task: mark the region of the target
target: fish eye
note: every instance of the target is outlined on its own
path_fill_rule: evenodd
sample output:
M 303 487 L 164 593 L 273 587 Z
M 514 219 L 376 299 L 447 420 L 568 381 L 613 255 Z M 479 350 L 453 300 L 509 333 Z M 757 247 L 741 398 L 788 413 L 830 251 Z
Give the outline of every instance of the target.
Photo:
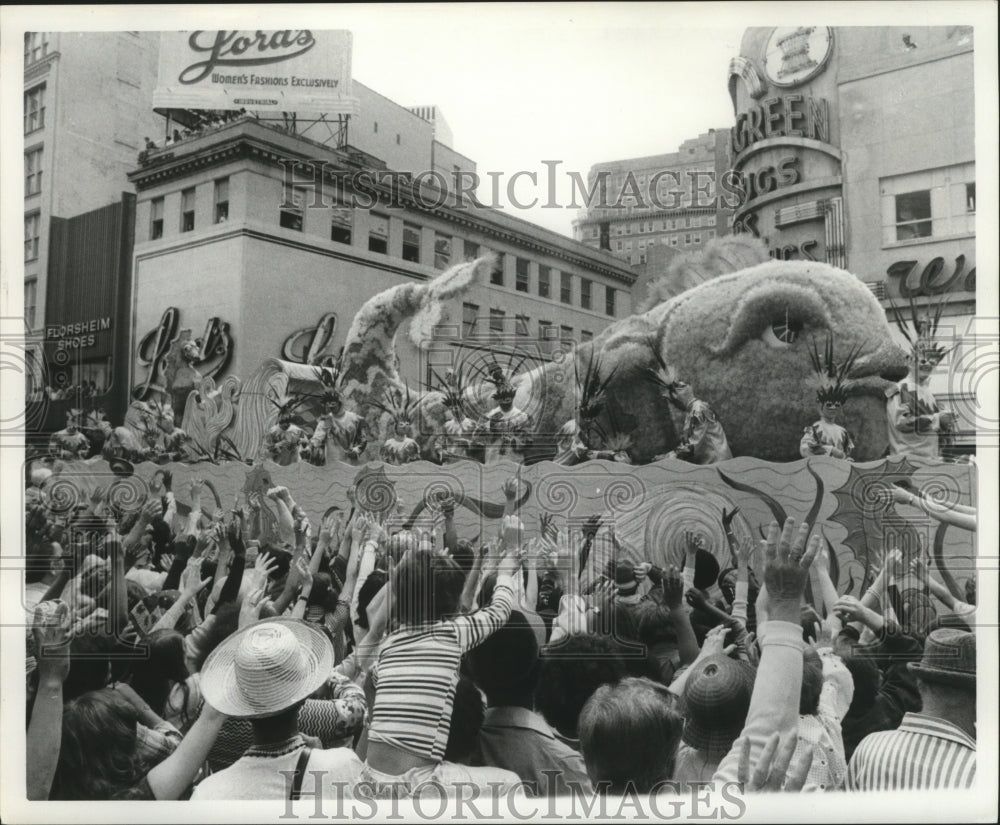
M 800 320 L 790 316 L 787 309 L 784 313 L 773 320 L 771 324 L 764 329 L 761 338 L 771 348 L 783 348 L 792 345 L 801 334 L 804 326 Z

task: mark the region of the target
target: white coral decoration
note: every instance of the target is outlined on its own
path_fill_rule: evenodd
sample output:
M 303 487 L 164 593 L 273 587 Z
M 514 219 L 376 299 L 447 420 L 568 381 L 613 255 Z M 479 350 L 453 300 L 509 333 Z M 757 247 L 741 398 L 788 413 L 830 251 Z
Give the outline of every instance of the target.
M 486 277 L 493 265 L 495 256 L 486 256 L 473 261 L 457 265 L 449 269 L 428 284 L 426 290 L 422 296 L 420 308 L 410 323 L 410 339 L 417 348 L 425 349 L 432 340 L 435 327 L 440 324 L 444 314 L 445 302 L 464 293 L 474 283 Z

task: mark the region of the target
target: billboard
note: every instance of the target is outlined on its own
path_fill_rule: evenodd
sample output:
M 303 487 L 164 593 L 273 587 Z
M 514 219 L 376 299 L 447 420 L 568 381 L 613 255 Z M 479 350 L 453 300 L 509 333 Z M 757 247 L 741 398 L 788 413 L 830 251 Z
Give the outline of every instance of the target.
M 161 32 L 157 87 L 152 98 L 156 108 L 298 112 L 325 114 L 348 114 L 357 112 L 357 100 L 351 97 L 351 32 L 342 30 L 314 31 L 305 30 L 247 31 L 220 30 Z

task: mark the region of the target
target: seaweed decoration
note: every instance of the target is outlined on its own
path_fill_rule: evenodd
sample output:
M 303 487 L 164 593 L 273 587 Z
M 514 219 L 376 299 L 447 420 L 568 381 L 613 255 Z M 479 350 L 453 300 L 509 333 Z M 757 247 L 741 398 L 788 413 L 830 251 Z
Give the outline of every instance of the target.
M 720 470 L 716 467 L 716 471 L 724 483 L 736 490 L 747 493 L 756 497 L 765 503 L 768 507 L 774 519 L 779 525 L 783 525 L 787 519 L 787 515 L 784 508 L 780 503 L 770 496 L 756 488 L 736 481 L 728 477 Z M 764 534 L 762 530 L 762 538 Z

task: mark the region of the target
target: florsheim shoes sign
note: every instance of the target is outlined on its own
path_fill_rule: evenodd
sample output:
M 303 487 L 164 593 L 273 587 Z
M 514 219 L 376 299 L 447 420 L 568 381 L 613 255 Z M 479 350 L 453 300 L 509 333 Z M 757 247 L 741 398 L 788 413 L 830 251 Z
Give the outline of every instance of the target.
M 289 111 L 329 114 L 357 112 L 357 100 L 351 97 L 351 60 L 352 36 L 349 31 L 286 30 L 282 31 L 221 31 L 161 32 L 157 89 L 153 96 L 153 107 L 214 110 Z

